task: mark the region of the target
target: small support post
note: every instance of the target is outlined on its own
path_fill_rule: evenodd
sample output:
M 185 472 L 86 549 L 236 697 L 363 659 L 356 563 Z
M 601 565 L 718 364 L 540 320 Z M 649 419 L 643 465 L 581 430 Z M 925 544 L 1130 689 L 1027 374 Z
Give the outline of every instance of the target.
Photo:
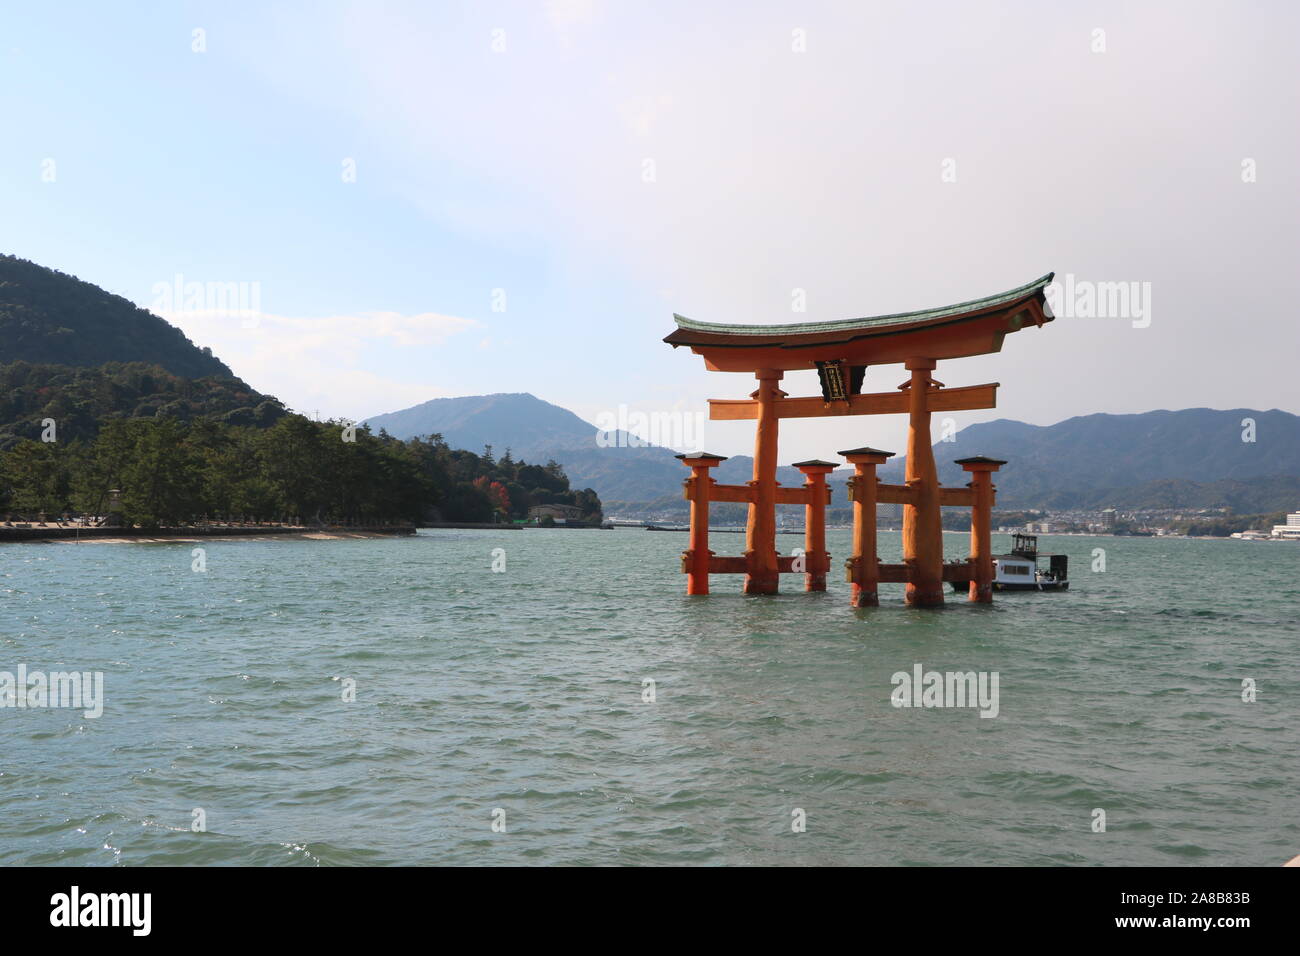
M 692 475 L 684 481 L 685 496 L 690 502 L 690 518 L 689 549 L 682 554 L 683 571 L 688 574 L 687 595 L 707 595 L 709 591 L 709 564 L 713 552 L 709 550 L 709 512 L 710 490 L 715 481 L 710 474 L 710 469 L 725 461 L 726 457 L 704 452 L 675 455 L 686 466 L 692 468 Z
M 1007 461 L 979 456 L 954 461 L 973 476 L 970 485 L 974 494 L 971 511 L 971 540 L 970 557 L 972 565 L 972 577 L 969 587 L 969 602 L 991 603 L 994 572 L 991 550 L 991 514 L 995 490 L 990 476 Z
M 912 375 L 904 387 L 908 390 L 909 408 L 909 425 L 906 467 L 906 483 L 916 491 L 915 501 L 903 506 L 903 557 L 910 570 L 905 596 L 906 604 L 916 606 L 938 606 L 943 604 L 943 547 L 938 478 L 931 445 L 929 394 L 937 386 L 930 373 L 936 366 L 935 360 L 928 358 L 912 358 L 905 363 Z
M 838 452 L 855 467 L 855 474 L 848 485 L 853 503 L 853 554 L 846 562 L 847 578 L 851 583 L 851 606 L 856 607 L 878 607 L 879 563 L 877 553 L 877 466 L 885 463 L 894 453 L 867 447 Z
M 804 485 L 808 495 L 805 512 L 805 592 L 826 591 L 826 573 L 829 568 L 830 557 L 825 548 L 825 516 L 829 490 L 825 478 L 837 467 L 836 463 L 817 460 L 810 460 L 793 464 L 805 475 Z
M 786 394 L 777 386 L 785 373 L 779 369 L 760 368 L 755 373 L 760 385 L 751 397 L 757 401 L 758 407 L 752 487 L 756 490 L 749 508 L 746 541 L 748 568 L 743 590 L 745 594 L 774 594 L 778 592 L 779 571 L 776 547 L 776 480 L 778 433 L 778 417 L 774 403 Z

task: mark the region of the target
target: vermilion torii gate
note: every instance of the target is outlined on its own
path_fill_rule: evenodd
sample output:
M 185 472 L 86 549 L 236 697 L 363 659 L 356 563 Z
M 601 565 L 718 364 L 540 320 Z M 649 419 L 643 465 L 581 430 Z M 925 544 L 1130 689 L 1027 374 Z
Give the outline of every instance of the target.
M 906 603 L 925 606 L 942 605 L 944 581 L 970 581 L 969 600 L 990 602 L 993 570 L 989 529 L 994 490 L 990 475 L 1006 462 L 980 457 L 958 461 L 973 477 L 966 488 L 940 488 L 931 445 L 931 413 L 996 407 L 996 383 L 950 389 L 932 377 L 938 361 L 1000 351 L 1005 335 L 1032 324 L 1038 327 L 1053 319 L 1043 292 L 1054 276 L 1050 274 L 999 295 L 932 310 L 841 321 L 766 326 L 705 323 L 674 315 L 678 328 L 663 341 L 703 356 L 707 370 L 754 373 L 759 385 L 748 400 L 709 400 L 711 420 L 756 420 L 753 479 L 744 485 L 719 485 L 708 473 L 724 458 L 702 452 L 677 456 L 693 471 L 685 484 L 691 507 L 691 536 L 682 560 L 689 594 L 708 594 L 710 573 L 745 573 L 745 594 L 776 594 L 780 573 L 804 572 L 806 590 L 824 590 L 830 558 L 824 543 L 824 515 L 829 496 L 826 477 L 837 464 L 818 460 L 795 463 L 805 476 L 803 487 L 782 487 L 776 480 L 779 419 L 852 415 L 908 414 L 909 421 L 905 485 L 881 485 L 874 471 L 893 454 L 869 447 L 840 452 L 856 469 L 849 489 L 854 502 L 854 554 L 846 563 L 855 606 L 877 605 L 877 584 L 883 581 L 906 582 Z M 718 558 L 708 547 L 708 508 L 711 501 L 744 502 L 750 505 L 744 556 Z M 903 504 L 903 565 L 883 565 L 875 555 L 876 503 Z M 971 556 L 968 561 L 944 565 L 940 508 L 947 505 L 971 507 Z M 777 504 L 805 504 L 807 522 L 803 567 L 796 558 L 778 556 L 775 541 Z M 866 367 L 902 363 L 911 374 L 896 392 L 861 394 Z M 778 386 L 786 371 L 816 368 L 820 376 L 822 396 L 791 398 Z

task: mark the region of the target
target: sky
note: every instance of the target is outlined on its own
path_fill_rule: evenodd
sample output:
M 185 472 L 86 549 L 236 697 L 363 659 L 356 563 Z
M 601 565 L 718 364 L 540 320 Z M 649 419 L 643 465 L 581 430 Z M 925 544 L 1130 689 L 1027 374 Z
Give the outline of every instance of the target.
M 1291 307 L 1300 297 L 1300 69 L 1294 55 L 1300 5 L 1286 2 L 1215 3 L 609 2 L 223 3 L 5 4 L 0 15 L 0 249 L 96 283 L 168 318 L 252 385 L 305 413 L 356 420 L 437 397 L 527 391 L 591 420 L 625 411 L 694 417 L 710 398 L 746 397 L 753 378 L 706 371 L 700 356 L 662 344 L 676 313 L 713 322 L 800 323 L 927 308 L 992 294 L 1053 271 L 1081 296 L 1059 295 L 1056 322 L 1007 336 L 1002 353 L 941 364 L 937 377 L 951 386 L 1000 381 L 998 409 L 953 414 L 957 427 L 1001 417 L 1047 425 L 1076 415 L 1197 407 L 1300 410 L 1300 392 L 1290 371 L 1300 338 Z M 866 444 L 902 451 L 903 420 L 873 416 L 784 424 L 782 462 Z M 752 451 L 752 423 L 709 423 L 695 444 L 725 455 Z M 900 366 L 868 370 L 866 391 L 891 391 L 905 376 Z M 1088 289 L 1129 289 L 1129 304 L 1088 309 Z M 787 374 L 790 395 L 817 394 L 814 373 Z M 254 316 L 233 311 L 214 289 L 234 289 Z

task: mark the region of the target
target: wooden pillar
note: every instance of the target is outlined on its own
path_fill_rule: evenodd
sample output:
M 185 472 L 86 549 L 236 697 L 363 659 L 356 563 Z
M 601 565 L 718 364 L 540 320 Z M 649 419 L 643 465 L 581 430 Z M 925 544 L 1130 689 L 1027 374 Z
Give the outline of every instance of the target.
M 969 588 L 969 602 L 991 603 L 994 572 L 991 548 L 991 514 L 994 497 L 994 487 L 990 476 L 1007 462 L 980 456 L 955 461 L 973 476 L 970 485 L 972 492 L 970 560 L 972 565 L 972 577 Z
M 867 447 L 838 452 L 855 466 L 855 474 L 850 485 L 850 496 L 853 502 L 853 553 L 846 563 L 847 577 L 851 584 L 851 606 L 856 607 L 878 607 L 879 565 L 877 551 L 877 466 L 885 463 L 894 453 Z
M 825 548 L 825 516 L 829 490 L 826 481 L 826 476 L 836 468 L 836 463 L 817 460 L 811 460 L 793 464 L 805 475 L 804 487 L 809 495 L 805 508 L 805 591 L 826 591 L 826 573 L 829 568 L 830 557 Z
M 757 369 L 755 374 L 759 382 L 759 388 L 751 395 L 758 403 L 753 479 L 749 483 L 755 490 L 749 509 L 746 540 L 747 573 L 744 585 L 744 594 L 775 594 L 778 590 L 779 575 L 776 546 L 776 483 L 778 423 L 774 402 L 786 394 L 776 385 L 783 377 L 783 371 L 775 369 Z
M 943 571 L 943 547 L 938 478 L 931 445 L 929 394 L 933 385 L 930 373 L 936 364 L 933 359 L 913 358 L 905 362 L 912 375 L 908 384 L 909 406 L 909 426 L 905 482 L 916 491 L 914 502 L 903 505 L 903 555 L 910 572 L 905 594 L 906 604 L 918 606 L 938 606 L 944 603 L 942 575 Z
M 710 473 L 710 469 L 725 461 L 726 457 L 703 452 L 675 455 L 692 470 L 692 476 L 684 481 L 684 495 L 690 502 L 690 527 L 688 549 L 682 553 L 682 570 L 688 574 L 687 595 L 707 595 L 709 591 L 709 563 L 713 553 L 709 548 L 709 515 L 710 489 L 715 482 Z

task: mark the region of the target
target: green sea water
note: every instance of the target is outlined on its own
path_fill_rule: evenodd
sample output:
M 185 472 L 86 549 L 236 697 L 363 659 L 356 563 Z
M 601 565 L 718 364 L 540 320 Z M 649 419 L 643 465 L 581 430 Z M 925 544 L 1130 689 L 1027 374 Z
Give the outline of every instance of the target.
M 434 531 L 403 539 L 209 541 L 201 572 L 188 544 L 0 544 L 0 670 L 103 672 L 103 716 L 62 708 L 0 708 L 0 863 L 13 864 L 157 865 L 546 864 L 867 864 L 1276 865 L 1300 852 L 1300 545 L 1213 540 L 1040 537 L 1040 547 L 1070 554 L 1072 589 L 1064 594 L 1000 594 L 991 608 L 955 599 L 940 611 L 905 609 L 900 585 L 883 585 L 881 608 L 853 610 L 838 570 L 825 594 L 804 594 L 792 575 L 778 597 L 742 597 L 739 576 L 715 576 L 712 596 L 687 598 L 678 560 L 686 535 L 638 531 Z M 998 716 L 986 719 L 973 707 L 894 708 L 892 674 L 927 670 L 998 673 Z M 847 531 L 828 533 L 835 569 L 848 551 Z M 716 552 L 739 553 L 741 536 L 716 535 Z M 898 560 L 898 535 L 882 534 L 882 559 Z M 947 535 L 949 554 L 962 555 L 966 538 Z M 1254 681 L 1256 700 L 1242 701 L 1244 680 Z M 1092 571 L 1096 548 L 1104 549 L 1105 571 Z

